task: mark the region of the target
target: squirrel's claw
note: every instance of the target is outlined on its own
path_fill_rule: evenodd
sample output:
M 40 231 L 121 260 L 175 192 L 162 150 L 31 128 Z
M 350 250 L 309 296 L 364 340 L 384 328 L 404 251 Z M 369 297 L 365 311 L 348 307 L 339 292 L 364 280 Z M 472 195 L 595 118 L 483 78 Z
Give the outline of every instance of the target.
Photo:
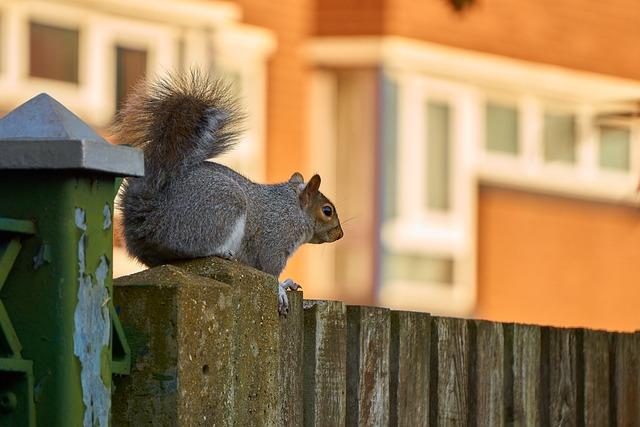
M 302 288 L 298 284 L 294 282 L 290 279 L 287 279 L 279 283 L 278 292 L 278 310 L 280 314 L 286 317 L 289 311 L 289 304 L 287 295 L 286 291 L 289 289 L 295 291 Z

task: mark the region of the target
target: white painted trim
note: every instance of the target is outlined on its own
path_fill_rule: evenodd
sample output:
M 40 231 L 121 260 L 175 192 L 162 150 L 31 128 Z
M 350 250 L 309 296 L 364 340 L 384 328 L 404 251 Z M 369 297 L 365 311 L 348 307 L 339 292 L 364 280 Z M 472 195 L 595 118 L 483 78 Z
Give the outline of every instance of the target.
M 152 20 L 167 23 L 173 23 L 190 26 L 199 26 L 204 24 L 215 25 L 230 21 L 238 21 L 241 17 L 240 7 L 230 2 L 199 0 L 50 0 L 46 3 L 70 4 L 74 7 L 105 14 L 124 15 L 143 20 Z
M 604 102 L 634 100 L 640 99 L 640 82 L 632 80 L 510 58 L 502 56 L 440 45 L 435 43 L 394 36 L 359 36 L 355 37 L 317 37 L 307 45 L 307 55 L 311 62 L 317 66 L 348 67 L 383 65 L 388 68 L 426 73 L 431 76 L 461 81 L 488 87 L 495 86 L 520 93 L 524 84 L 530 91 L 557 99 L 577 101 Z
M 469 315 L 475 302 L 476 288 L 475 260 L 476 256 L 475 211 L 476 184 L 474 174 L 476 147 L 478 93 L 459 83 L 405 70 L 392 70 L 387 76 L 396 82 L 398 88 L 397 165 L 398 177 L 397 184 L 398 216 L 383 225 L 381 235 L 382 245 L 388 250 L 399 253 L 407 252 L 450 257 L 454 263 L 453 284 L 412 283 L 407 281 L 388 281 L 382 284 L 378 297 L 381 304 L 397 308 L 426 310 L 443 314 Z M 449 210 L 443 212 L 428 209 L 426 201 L 426 182 L 427 138 L 426 107 L 429 101 L 445 102 L 449 107 L 451 148 L 450 205 Z

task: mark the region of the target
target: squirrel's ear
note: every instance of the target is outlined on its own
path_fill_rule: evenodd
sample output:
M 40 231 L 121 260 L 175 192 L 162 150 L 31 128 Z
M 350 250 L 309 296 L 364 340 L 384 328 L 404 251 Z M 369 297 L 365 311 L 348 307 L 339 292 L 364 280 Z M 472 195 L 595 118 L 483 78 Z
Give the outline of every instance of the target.
M 309 204 L 313 197 L 318 193 L 321 180 L 320 176 L 316 174 L 311 178 L 302 191 L 299 196 L 302 206 L 305 207 Z
M 304 179 L 301 173 L 297 172 L 295 172 L 290 178 L 288 182 L 294 184 L 302 184 L 304 183 Z

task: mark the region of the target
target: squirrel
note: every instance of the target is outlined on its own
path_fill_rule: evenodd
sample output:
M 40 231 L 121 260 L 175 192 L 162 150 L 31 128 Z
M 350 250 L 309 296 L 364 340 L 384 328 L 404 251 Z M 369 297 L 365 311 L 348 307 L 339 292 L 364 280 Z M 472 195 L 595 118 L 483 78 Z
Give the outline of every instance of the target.
M 144 154 L 145 176 L 125 179 L 120 206 L 123 218 L 124 238 L 128 252 L 135 258 L 150 267 L 182 259 L 215 256 L 233 259 L 279 278 L 288 258 L 303 244 L 332 242 L 342 238 L 343 232 L 334 204 L 318 190 L 322 179 L 316 174 L 307 183 L 299 172 L 293 173 L 287 182 L 275 184 L 260 184 L 223 165 L 208 160 L 224 153 L 233 147 L 241 133 L 244 116 L 229 84 L 203 71 L 193 70 L 186 73 L 171 74 L 138 83 L 117 115 L 112 132 L 118 143 L 141 148 Z M 299 286 L 289 278 L 279 283 L 278 312 L 285 316 L 288 312 L 287 289 L 297 290 Z

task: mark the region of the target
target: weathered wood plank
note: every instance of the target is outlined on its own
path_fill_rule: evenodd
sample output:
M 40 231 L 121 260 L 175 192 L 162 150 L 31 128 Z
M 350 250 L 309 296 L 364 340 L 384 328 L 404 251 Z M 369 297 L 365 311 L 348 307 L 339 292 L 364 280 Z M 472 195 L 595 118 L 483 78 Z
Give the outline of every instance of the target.
M 578 378 L 579 362 L 578 349 L 582 350 L 580 331 L 569 329 L 549 328 L 549 422 L 555 426 L 575 426 L 579 424 L 578 414 L 583 415 L 579 407 L 579 399 L 582 400 L 583 390 Z
M 542 424 L 541 409 L 540 401 L 542 397 L 541 390 L 541 328 L 537 326 L 515 324 L 513 329 L 513 421 L 515 426 L 537 426 Z M 537 379 L 532 382 L 532 378 Z
M 594 427 L 610 425 L 610 413 L 611 409 L 610 404 L 610 343 L 609 334 L 604 332 L 584 330 L 583 339 L 584 377 L 584 423 L 585 427 Z
M 428 426 L 429 406 L 430 362 L 431 321 L 429 313 L 422 313 L 391 311 L 390 380 L 390 425 L 412 427 Z
M 348 348 L 347 357 L 347 407 L 346 426 L 384 426 L 389 424 L 389 359 L 390 319 L 389 310 L 384 308 L 353 306 L 347 306 L 347 344 Z
M 314 301 L 306 300 L 304 304 L 304 412 L 304 425 L 321 427 L 328 426 L 344 426 L 346 413 L 346 356 L 347 352 L 346 309 L 344 303 L 337 301 Z
M 469 394 L 470 348 L 469 323 L 465 320 L 450 318 L 432 317 L 432 353 L 436 360 L 432 360 L 431 369 L 431 397 L 430 424 L 440 426 L 463 426 L 468 424 L 469 418 L 470 398 Z
M 615 386 L 616 408 L 616 425 L 621 426 L 637 426 L 640 421 L 640 335 L 637 333 L 633 334 L 616 334 L 615 339 Z
M 476 410 L 475 417 L 477 426 L 501 426 L 505 424 L 505 383 L 506 379 L 504 362 L 506 356 L 505 347 L 505 337 L 503 324 L 483 321 L 476 321 L 476 370 L 475 388 Z
M 288 292 L 289 310 L 287 317 L 280 316 L 280 353 L 279 376 L 279 401 L 281 406 L 280 413 L 280 426 L 299 426 L 303 424 L 303 354 L 304 332 L 303 305 L 303 292 Z

